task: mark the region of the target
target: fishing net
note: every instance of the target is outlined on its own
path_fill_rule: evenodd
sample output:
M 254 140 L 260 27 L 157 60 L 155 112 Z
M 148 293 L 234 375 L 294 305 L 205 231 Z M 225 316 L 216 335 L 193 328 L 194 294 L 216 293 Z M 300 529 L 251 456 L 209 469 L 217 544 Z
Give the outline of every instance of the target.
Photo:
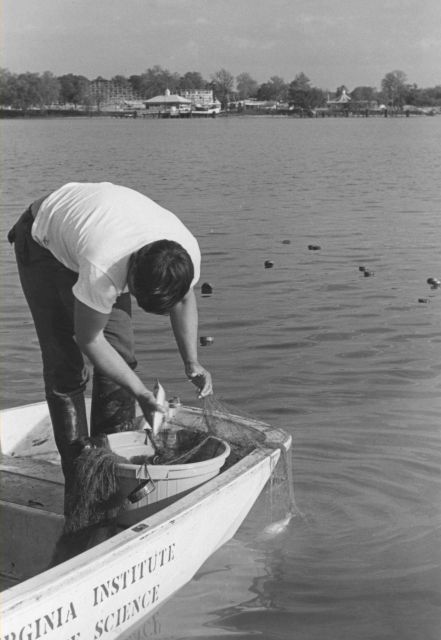
M 229 407 L 213 395 L 211 395 L 203 399 L 203 406 L 201 411 L 195 411 L 190 420 L 186 414 L 182 421 L 179 413 L 169 421 L 173 426 L 185 428 L 189 427 L 192 432 L 213 436 L 228 443 L 231 450 L 229 461 L 230 466 L 240 458 L 242 458 L 253 450 L 263 445 L 265 436 L 246 424 L 252 420 L 251 416 L 233 409 Z
M 126 460 L 111 450 L 108 439 L 104 433 L 91 438 L 83 438 L 75 444 L 82 449 L 75 461 L 75 467 L 73 487 L 67 499 L 68 500 L 64 530 L 64 534 L 71 534 L 90 526 L 107 520 L 118 510 L 121 502 L 117 472 L 118 463 Z
M 118 464 L 122 462 L 137 465 L 146 470 L 148 465 L 190 464 L 214 458 L 222 441 L 229 445 L 230 453 L 223 469 L 231 466 L 254 450 L 270 446 L 265 440 L 265 434 L 252 426 L 255 421 L 251 416 L 230 407 L 212 395 L 204 399 L 202 410 L 179 411 L 173 412 L 165 427 L 155 436 L 146 429 L 146 442 L 150 440 L 152 455 L 135 455 L 129 458 L 122 457 L 110 449 L 108 438 L 104 435 L 83 439 L 81 452 L 75 461 L 75 480 L 66 519 L 65 533 L 71 534 L 114 517 L 120 509 L 124 509 L 124 501 L 127 497 L 119 494 Z M 298 513 L 294 498 L 290 452 L 281 445 L 273 445 L 280 448 L 281 453 L 279 461 L 272 473 L 265 495 L 266 505 L 266 521 L 273 522 Z
M 266 439 L 262 432 L 252 427 L 252 423 L 257 421 L 254 417 L 236 408 L 229 406 L 213 394 L 204 399 L 202 412 L 195 416 L 191 428 L 213 436 L 227 442 L 231 448 L 231 453 L 226 464 L 230 466 L 256 449 L 272 446 Z M 262 539 L 268 539 L 281 533 L 287 526 L 292 517 L 302 515 L 296 506 L 294 492 L 291 452 L 282 445 L 273 445 L 281 450 L 279 460 L 272 472 L 264 495 L 265 507 L 265 521 L 270 524 L 264 530 Z M 174 422 L 179 425 L 179 418 Z

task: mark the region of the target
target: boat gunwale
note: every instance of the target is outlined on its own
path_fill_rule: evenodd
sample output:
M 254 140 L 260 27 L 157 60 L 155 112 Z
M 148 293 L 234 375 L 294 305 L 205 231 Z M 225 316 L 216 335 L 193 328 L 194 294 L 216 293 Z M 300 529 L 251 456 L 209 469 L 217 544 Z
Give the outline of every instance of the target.
M 257 431 L 264 436 L 263 442 L 259 442 L 259 446 L 279 447 L 288 452 L 292 444 L 292 437 L 281 428 L 274 427 L 263 421 L 254 418 L 242 416 L 230 413 L 228 419 L 229 422 L 240 424 L 252 430 Z M 23 410 L 30 410 L 33 408 L 43 408 L 47 406 L 45 401 L 41 401 L 24 405 L 19 405 L 3 409 L 0 409 L 0 420 L 4 415 Z M 202 408 L 186 405 L 182 405 L 179 409 L 190 415 L 192 414 L 201 417 L 205 414 Z M 2 444 L 2 432 L 4 428 L 0 421 L 0 454 L 9 455 L 12 457 L 19 457 L 3 451 Z M 214 410 L 211 415 L 221 418 L 224 417 L 221 413 Z M 91 402 L 90 398 L 86 398 L 86 405 Z M 25 456 L 29 458 L 34 456 Z M 172 418 L 171 423 L 174 423 Z

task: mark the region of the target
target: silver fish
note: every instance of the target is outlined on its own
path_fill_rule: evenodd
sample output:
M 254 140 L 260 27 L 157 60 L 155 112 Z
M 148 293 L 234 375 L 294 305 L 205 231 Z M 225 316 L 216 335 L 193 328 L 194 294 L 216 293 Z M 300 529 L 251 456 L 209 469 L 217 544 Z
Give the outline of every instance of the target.
M 294 512 L 288 512 L 284 518 L 280 520 L 271 523 L 264 528 L 256 538 L 260 541 L 267 541 L 271 540 L 285 532 L 291 520 L 294 516 Z
M 152 433 L 153 437 L 157 436 L 160 430 L 164 420 L 165 414 L 159 411 L 155 411 L 151 413 L 149 422 L 152 429 Z M 166 395 L 164 389 L 158 380 L 156 380 L 153 390 L 154 395 L 157 403 L 165 407 L 166 405 Z

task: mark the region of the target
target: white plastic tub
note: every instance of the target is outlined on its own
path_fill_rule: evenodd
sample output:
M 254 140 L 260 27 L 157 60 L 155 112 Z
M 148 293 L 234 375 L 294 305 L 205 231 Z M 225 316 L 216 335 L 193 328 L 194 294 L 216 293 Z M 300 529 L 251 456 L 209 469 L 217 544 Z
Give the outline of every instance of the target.
M 125 511 L 133 511 L 141 508 L 155 506 L 149 511 L 161 508 L 178 497 L 202 484 L 217 475 L 230 453 L 230 447 L 226 442 L 210 435 L 199 456 L 204 459 L 204 453 L 208 458 L 200 461 L 180 464 L 161 464 L 151 465 L 124 463 L 119 463 L 117 469 L 121 494 L 127 498 L 145 480 L 150 478 L 154 486 L 153 490 L 133 504 L 127 499 Z M 154 452 L 151 443 L 147 441 L 145 431 L 129 431 L 109 435 L 109 442 L 113 451 L 123 457 L 129 459 L 135 456 L 152 456 Z

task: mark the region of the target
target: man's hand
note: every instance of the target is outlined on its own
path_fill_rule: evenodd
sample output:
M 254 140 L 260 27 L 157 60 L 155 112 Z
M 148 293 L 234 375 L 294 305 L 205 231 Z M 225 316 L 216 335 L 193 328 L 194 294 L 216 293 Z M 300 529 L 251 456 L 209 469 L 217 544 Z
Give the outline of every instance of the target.
M 198 317 L 196 299 L 193 288 L 191 288 L 184 298 L 172 308 L 170 315 L 173 332 L 185 367 L 185 371 L 188 378 L 198 389 L 198 398 L 203 398 L 209 395 L 213 392 L 211 374 L 198 363 L 197 346 Z
M 166 412 L 166 407 L 158 403 L 153 393 L 147 390 L 147 391 L 140 395 L 136 398 L 139 404 L 145 418 L 149 425 L 151 421 L 152 413 L 159 412 L 165 414 Z
M 186 365 L 185 370 L 187 376 L 190 381 L 195 385 L 198 390 L 198 398 L 200 399 L 210 395 L 213 391 L 211 374 L 207 370 L 197 363 L 190 365 Z

